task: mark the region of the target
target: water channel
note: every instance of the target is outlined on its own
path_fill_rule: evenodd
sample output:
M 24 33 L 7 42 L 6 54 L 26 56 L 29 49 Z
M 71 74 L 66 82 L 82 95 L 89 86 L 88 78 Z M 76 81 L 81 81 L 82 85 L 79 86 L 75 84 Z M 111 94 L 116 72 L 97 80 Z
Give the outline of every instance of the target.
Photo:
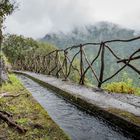
M 133 137 L 132 136 L 132 135 L 117 127 L 112 125 L 108 122 L 96 114 L 92 114 L 92 115 L 84 110 L 72 104 L 66 100 L 56 94 L 52 91 L 44 87 L 30 79 L 22 75 L 17 75 L 18 77 L 26 88 L 41 105 L 48 113 L 51 117 L 73 140 L 128 140 L 137 139 Z

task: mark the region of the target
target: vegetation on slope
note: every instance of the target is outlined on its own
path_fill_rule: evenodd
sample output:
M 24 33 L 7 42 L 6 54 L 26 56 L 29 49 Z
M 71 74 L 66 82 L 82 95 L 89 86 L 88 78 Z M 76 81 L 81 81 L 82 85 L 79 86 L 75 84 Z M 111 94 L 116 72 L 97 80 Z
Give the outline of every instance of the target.
M 2 49 L 4 53 L 8 58 L 9 62 L 14 65 L 14 63 L 15 63 L 19 60 L 23 60 L 24 62 L 25 58 L 27 59 L 31 59 L 31 57 L 42 56 L 43 56 L 52 51 L 56 49 L 54 46 L 46 43 L 40 43 L 36 41 L 31 38 L 25 38 L 24 36 L 10 35 L 9 34 L 5 36 L 4 39 L 2 47 Z
M 16 77 L 15 75 L 11 74 L 9 75 L 11 83 L 8 83 L 4 84 L 0 89 L 1 93 L 0 94 L 0 108 L 1 112 L 3 110 L 12 114 L 12 118 L 11 116 L 10 119 L 14 120 L 16 123 L 27 130 L 26 133 L 22 134 L 18 132 L 14 127 L 14 129 L 9 127 L 4 121 L 0 120 L 0 139 L 12 140 L 10 139 L 17 140 L 32 140 L 57 140 L 55 139 L 62 140 L 67 140 L 69 139 L 59 127 L 52 120 L 44 109 L 36 102 L 28 91 L 27 91 Z M 1 97 L 2 93 L 7 93 L 7 97 Z M 13 97 L 10 95 L 17 96 L 15 95 L 19 94 L 19 96 L 15 97 Z
M 20 70 L 24 70 L 41 73 L 46 74 L 48 74 L 49 73 L 47 67 L 48 61 L 47 54 L 57 49 L 56 47 L 52 45 L 47 43 L 43 43 L 36 41 L 31 38 L 26 38 L 22 36 L 12 35 L 9 35 L 5 36 L 2 48 L 3 51 L 6 56 L 11 64 L 13 69 Z M 71 79 L 76 82 L 78 77 L 76 72 L 74 70 L 73 72 L 70 76 L 70 80 Z M 51 62 L 50 65 L 50 69 L 54 67 L 55 66 L 55 62 Z M 63 54 L 61 52 L 60 55 L 60 60 L 64 60 Z M 77 63 L 79 63 L 78 61 L 74 61 L 74 64 L 77 68 Z M 55 59 L 56 56 L 54 55 L 50 57 L 52 58 L 50 59 Z M 55 75 L 56 73 L 56 72 L 55 70 L 50 74 Z M 61 72 L 60 70 L 60 78 L 61 76 L 62 70 Z

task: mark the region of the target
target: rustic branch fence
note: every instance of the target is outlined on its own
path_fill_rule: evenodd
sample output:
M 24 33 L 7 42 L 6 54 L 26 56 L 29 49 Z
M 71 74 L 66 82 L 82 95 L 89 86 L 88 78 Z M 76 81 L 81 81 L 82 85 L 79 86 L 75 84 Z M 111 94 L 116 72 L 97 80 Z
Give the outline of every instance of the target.
M 30 61 L 25 59 L 26 63 L 25 65 L 25 62 L 16 62 L 21 66 L 23 66 L 19 68 L 23 70 L 28 70 L 32 71 L 33 70 L 36 72 L 40 73 L 44 73 L 48 75 L 52 75 L 52 74 L 58 78 L 63 76 L 64 80 L 68 79 L 72 71 L 72 69 L 77 72 L 78 76 L 80 77 L 79 79 L 79 83 L 83 85 L 85 84 L 85 77 L 88 71 L 91 70 L 95 80 L 96 80 L 98 84 L 97 86 L 101 89 L 102 84 L 106 82 L 114 77 L 118 74 L 126 67 L 130 67 L 132 70 L 140 75 L 140 70 L 131 64 L 131 61 L 138 60 L 140 59 L 140 48 L 136 50 L 127 58 L 122 58 L 118 57 L 116 53 L 109 46 L 110 43 L 121 42 L 123 43 L 138 40 L 140 39 L 140 37 L 136 37 L 128 40 L 114 40 L 106 41 L 99 43 L 88 43 L 70 47 L 65 49 L 66 50 L 60 49 L 62 50 L 55 50 L 49 53 L 45 56 L 32 56 Z M 117 65 L 118 64 L 123 64 L 116 72 L 107 78 L 104 78 L 105 66 L 106 68 L 105 61 L 105 53 L 106 49 L 113 55 L 116 60 Z M 88 45 L 98 48 L 98 51 L 96 55 L 92 61 L 88 59 L 85 49 Z M 97 74 L 93 66 L 95 62 L 100 56 L 100 65 L 99 74 Z M 67 55 L 74 49 L 76 50 L 72 58 Z M 74 65 L 74 61 L 78 55 L 78 59 L 79 63 L 77 67 Z M 86 63 L 86 65 L 84 65 L 84 60 Z M 39 66 L 41 67 L 36 67 Z

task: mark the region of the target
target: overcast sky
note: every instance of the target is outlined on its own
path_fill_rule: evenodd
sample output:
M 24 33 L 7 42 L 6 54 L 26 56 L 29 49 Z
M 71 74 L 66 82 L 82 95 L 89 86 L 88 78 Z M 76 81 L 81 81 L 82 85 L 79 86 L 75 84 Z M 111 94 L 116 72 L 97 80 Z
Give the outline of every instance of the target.
M 19 4 L 19 10 L 16 10 L 12 15 L 8 17 L 5 23 L 6 28 L 4 32 L 20 34 L 30 37 L 38 38 L 42 37 L 49 32 L 62 31 L 69 31 L 73 26 L 77 26 L 87 24 L 93 24 L 98 21 L 107 21 L 119 24 L 125 27 L 137 30 L 140 30 L 140 0 L 16 0 Z

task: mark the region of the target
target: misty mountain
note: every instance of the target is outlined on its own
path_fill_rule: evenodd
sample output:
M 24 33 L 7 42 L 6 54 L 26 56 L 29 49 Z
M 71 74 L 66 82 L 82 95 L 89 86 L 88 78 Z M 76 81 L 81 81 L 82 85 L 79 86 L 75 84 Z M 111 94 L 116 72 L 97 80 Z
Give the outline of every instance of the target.
M 47 34 L 40 40 L 45 41 L 46 41 L 55 45 L 59 48 L 66 48 L 66 47 L 82 43 L 91 42 L 99 42 L 107 40 L 116 39 L 124 39 L 133 38 L 135 35 L 135 31 L 130 29 L 123 28 L 118 25 L 112 23 L 104 22 L 99 22 L 93 25 L 89 25 L 80 27 L 76 27 L 70 32 L 66 33 L 60 32 Z

